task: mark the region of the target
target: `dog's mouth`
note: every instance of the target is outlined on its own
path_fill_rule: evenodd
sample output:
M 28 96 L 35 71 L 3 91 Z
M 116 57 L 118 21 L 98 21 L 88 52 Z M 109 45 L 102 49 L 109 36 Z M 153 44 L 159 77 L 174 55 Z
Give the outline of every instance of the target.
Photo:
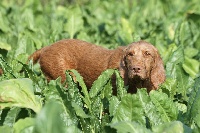
M 136 79 L 143 80 L 147 79 L 146 73 L 145 72 L 141 72 L 129 71 L 128 76 L 130 79 Z

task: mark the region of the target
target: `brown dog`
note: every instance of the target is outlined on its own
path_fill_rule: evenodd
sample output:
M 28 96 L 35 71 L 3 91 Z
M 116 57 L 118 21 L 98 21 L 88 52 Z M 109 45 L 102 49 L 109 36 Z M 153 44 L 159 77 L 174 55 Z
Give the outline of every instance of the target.
M 65 71 L 71 69 L 75 69 L 82 75 L 87 87 L 91 87 L 93 83 L 103 71 L 110 68 L 119 70 L 121 75 L 125 82 L 125 85 L 129 85 L 129 92 L 136 92 L 137 88 L 147 88 L 149 91 L 153 89 L 157 89 L 159 85 L 164 82 L 165 78 L 165 72 L 162 60 L 158 52 L 154 46 L 144 41 L 140 41 L 129 45 L 125 47 L 120 47 L 114 50 L 109 50 L 99 46 L 91 44 L 87 42 L 79 40 L 74 39 L 62 40 L 38 50 L 31 55 L 28 60 L 33 59 L 33 63 L 35 63 L 39 60 L 40 67 L 48 81 L 57 78 L 61 75 L 62 81 L 65 81 Z

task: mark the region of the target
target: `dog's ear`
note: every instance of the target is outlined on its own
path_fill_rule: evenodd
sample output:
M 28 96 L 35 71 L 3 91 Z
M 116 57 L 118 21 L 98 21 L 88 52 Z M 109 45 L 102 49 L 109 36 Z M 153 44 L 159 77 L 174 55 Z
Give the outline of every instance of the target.
M 128 48 L 125 48 L 123 51 L 123 53 L 120 63 L 119 69 L 120 75 L 124 80 L 124 84 L 127 84 L 128 80 L 128 70 L 126 64 L 126 53 L 128 52 L 126 52 Z
M 153 89 L 157 89 L 161 83 L 163 83 L 165 80 L 165 71 L 163 62 L 157 50 L 155 51 L 156 55 L 154 61 L 155 63 L 151 71 L 151 72 L 150 76 L 151 75 L 150 79 L 153 86 Z

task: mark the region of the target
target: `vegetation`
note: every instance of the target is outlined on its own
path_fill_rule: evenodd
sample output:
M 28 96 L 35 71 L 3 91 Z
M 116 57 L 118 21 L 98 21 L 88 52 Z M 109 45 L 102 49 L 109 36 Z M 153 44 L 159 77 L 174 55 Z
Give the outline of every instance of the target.
M 56 0 L 49 2 L 46 0 L 1 0 L 0 7 L 0 66 L 4 72 L 0 77 L 0 132 L 8 133 L 12 132 L 35 133 L 90 132 L 151 132 L 156 133 L 167 132 L 165 133 L 178 132 L 183 133 L 200 132 L 200 80 L 199 76 L 200 56 L 200 0 L 190 0 L 189 2 L 185 0 L 134 0 L 112 0 L 102 1 L 98 0 L 92 1 L 70 1 Z M 147 93 L 146 89 L 139 89 L 136 94 L 128 94 L 121 78 L 117 70 L 107 70 L 96 80 L 91 88 L 86 88 L 82 78 L 75 70 L 69 70 L 76 75 L 78 83 L 74 83 L 68 71 L 66 73 L 68 86 L 67 90 L 60 82 L 60 78 L 49 83 L 44 78 L 38 65 L 33 66 L 31 62 L 26 63 L 28 56 L 36 50 L 65 38 L 77 38 L 83 40 L 112 49 L 122 45 L 127 45 L 133 42 L 141 39 L 152 43 L 157 47 L 163 59 L 165 66 L 167 79 L 158 90 Z M 110 82 L 110 78 L 114 73 L 117 78 L 117 86 L 118 92 L 116 96 L 112 95 L 112 87 Z M 78 89 L 78 84 L 81 88 L 82 89 Z

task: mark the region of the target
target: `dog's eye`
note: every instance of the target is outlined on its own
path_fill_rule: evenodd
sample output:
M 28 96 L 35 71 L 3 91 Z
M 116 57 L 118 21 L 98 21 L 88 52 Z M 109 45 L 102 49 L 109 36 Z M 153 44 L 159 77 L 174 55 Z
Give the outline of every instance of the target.
M 147 56 L 151 55 L 150 52 L 146 51 L 145 52 L 146 57 Z
M 128 55 L 129 56 L 134 56 L 134 53 L 133 52 L 129 52 Z

